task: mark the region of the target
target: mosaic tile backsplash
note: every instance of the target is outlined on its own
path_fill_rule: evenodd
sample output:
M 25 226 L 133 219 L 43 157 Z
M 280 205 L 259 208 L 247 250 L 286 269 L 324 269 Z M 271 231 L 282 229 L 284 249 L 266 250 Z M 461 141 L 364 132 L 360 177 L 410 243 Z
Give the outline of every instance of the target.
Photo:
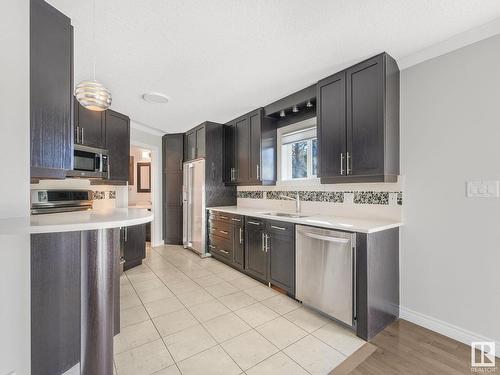
M 92 195 L 92 199 L 95 200 L 112 199 L 116 199 L 116 191 L 93 191 Z
M 395 194 L 396 202 L 398 205 L 402 205 L 403 199 L 402 192 L 385 192 L 363 191 L 342 191 L 338 192 L 318 191 L 238 191 L 237 198 L 263 199 L 280 200 L 285 200 L 284 196 L 294 198 L 298 192 L 301 201 L 338 203 L 343 203 L 348 199 L 345 199 L 347 195 L 352 196 L 352 200 L 354 204 L 364 204 L 385 205 L 389 205 L 390 194 Z

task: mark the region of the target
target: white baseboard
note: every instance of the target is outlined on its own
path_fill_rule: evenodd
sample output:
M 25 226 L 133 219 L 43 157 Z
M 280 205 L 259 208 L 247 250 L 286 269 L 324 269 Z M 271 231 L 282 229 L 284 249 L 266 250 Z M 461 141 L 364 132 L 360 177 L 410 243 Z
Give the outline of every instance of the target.
M 164 240 L 159 240 L 161 241 L 156 241 L 150 245 L 153 247 L 163 246 L 164 244 Z
M 495 342 L 497 348 L 500 348 L 500 340 L 497 340 L 480 335 L 443 321 L 401 306 L 400 307 L 400 318 L 411 322 L 446 336 L 470 346 L 472 342 L 480 341 Z

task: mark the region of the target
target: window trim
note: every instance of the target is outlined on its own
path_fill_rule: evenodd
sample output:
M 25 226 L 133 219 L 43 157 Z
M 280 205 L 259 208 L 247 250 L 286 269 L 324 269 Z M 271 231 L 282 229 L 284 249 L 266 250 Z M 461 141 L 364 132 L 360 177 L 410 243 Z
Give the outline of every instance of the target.
M 318 118 L 314 117 L 277 129 L 277 146 L 278 150 L 277 155 L 277 180 L 276 185 L 282 185 L 280 186 L 289 185 L 320 185 L 320 179 L 316 177 L 301 178 L 285 180 L 282 179 L 282 152 L 283 154 L 282 145 L 282 138 L 287 134 L 296 132 L 308 129 L 308 128 L 317 127 L 317 119 Z M 312 171 L 312 157 L 308 157 L 308 167 L 309 169 L 309 163 Z M 308 150 L 308 155 L 311 154 L 312 156 L 312 146 Z

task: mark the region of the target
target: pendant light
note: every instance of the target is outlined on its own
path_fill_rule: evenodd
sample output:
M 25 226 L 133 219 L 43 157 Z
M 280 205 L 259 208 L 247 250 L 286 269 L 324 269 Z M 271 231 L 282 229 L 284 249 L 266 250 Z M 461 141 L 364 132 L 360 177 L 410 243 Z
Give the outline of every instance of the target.
M 107 88 L 100 83 L 96 81 L 96 53 L 95 27 L 96 9 L 95 0 L 93 0 L 93 8 L 92 29 L 94 54 L 93 61 L 93 79 L 82 81 L 76 86 L 75 95 L 79 103 L 86 108 L 93 111 L 103 111 L 109 108 L 112 100 L 111 93 Z

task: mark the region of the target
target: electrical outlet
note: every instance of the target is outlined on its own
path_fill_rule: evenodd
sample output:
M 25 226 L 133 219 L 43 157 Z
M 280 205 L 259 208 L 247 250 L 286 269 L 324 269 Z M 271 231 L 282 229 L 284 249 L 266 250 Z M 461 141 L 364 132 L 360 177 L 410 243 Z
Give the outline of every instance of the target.
M 498 198 L 500 195 L 500 185 L 499 181 L 467 181 L 467 189 L 466 194 L 468 198 L 478 197 L 483 198 Z

